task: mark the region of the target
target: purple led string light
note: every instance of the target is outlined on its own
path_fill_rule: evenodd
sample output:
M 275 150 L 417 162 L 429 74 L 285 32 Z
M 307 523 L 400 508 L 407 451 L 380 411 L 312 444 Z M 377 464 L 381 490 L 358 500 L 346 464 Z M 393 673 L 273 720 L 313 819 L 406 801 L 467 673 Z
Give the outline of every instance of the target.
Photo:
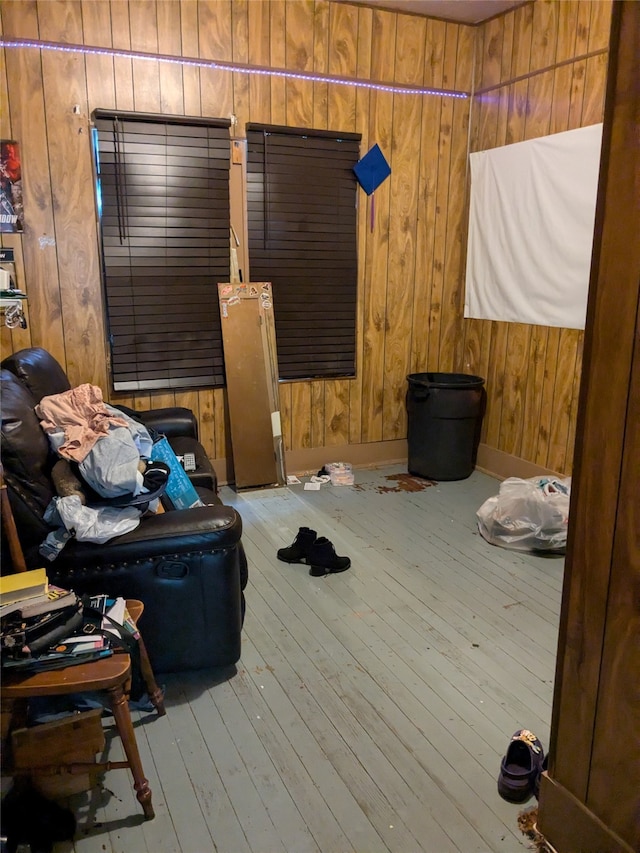
M 444 96 L 462 99 L 468 98 L 469 94 L 465 92 L 387 84 L 359 79 L 291 71 L 259 66 L 250 66 L 237 63 L 174 57 L 169 55 L 145 53 L 107 48 L 94 47 L 35 40 L 0 39 L 0 47 L 11 48 L 29 48 L 87 55 L 94 55 L 133 59 L 156 61 L 179 65 L 266 76 L 273 76 L 306 81 L 344 85 L 395 94 Z

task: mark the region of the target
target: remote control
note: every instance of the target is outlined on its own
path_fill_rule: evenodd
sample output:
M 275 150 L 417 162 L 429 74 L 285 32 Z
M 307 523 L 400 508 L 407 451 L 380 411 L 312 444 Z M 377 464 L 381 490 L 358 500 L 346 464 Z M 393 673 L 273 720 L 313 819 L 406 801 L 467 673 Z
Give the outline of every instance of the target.
M 196 470 L 196 462 L 194 453 L 185 453 L 183 459 L 183 465 L 186 472 L 192 472 Z

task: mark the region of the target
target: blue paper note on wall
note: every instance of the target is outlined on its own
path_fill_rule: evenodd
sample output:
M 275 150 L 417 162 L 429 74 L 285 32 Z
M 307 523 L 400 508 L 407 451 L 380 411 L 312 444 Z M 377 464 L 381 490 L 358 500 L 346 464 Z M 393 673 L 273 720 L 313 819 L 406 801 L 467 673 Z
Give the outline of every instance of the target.
M 362 188 L 369 196 L 391 173 L 391 169 L 379 146 L 376 143 L 353 168 L 353 170 Z
M 175 509 L 184 509 L 204 505 L 184 469 L 170 445 L 166 437 L 162 438 L 154 443 L 152 453 L 153 461 L 162 461 L 169 467 L 170 472 L 165 493 Z

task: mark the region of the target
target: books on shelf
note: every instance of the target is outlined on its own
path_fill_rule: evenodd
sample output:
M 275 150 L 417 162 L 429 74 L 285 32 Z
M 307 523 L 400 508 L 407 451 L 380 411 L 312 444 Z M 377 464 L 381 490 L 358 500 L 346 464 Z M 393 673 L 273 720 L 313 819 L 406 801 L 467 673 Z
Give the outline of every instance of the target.
M 128 644 L 139 638 L 137 628 L 126 608 L 126 600 L 105 595 L 93 596 L 90 600 L 91 609 L 74 592 L 51 584 L 42 592 L 1 605 L 2 624 L 1 628 L 2 668 L 22 672 L 36 672 L 95 660 L 111 654 L 118 647 L 129 648 Z M 64 616 L 68 610 L 80 615 L 79 625 Z M 21 591 L 37 589 L 35 583 L 22 585 Z M 37 650 L 34 638 L 41 641 Z M 14 585 L 13 593 L 18 594 L 18 586 Z M 50 627 L 60 625 L 56 632 Z M 51 643 L 45 649 L 43 641 Z M 133 637 L 127 641 L 127 632 Z
M 125 613 L 125 601 L 122 597 L 115 599 L 114 603 L 107 607 L 105 614 L 120 625 L 124 625 Z M 103 620 L 103 629 L 116 634 L 116 630 L 108 620 Z
M 102 630 L 109 631 L 117 636 L 118 632 L 114 627 L 111 620 L 124 627 L 133 635 L 135 639 L 139 639 L 139 632 L 126 607 L 126 602 L 123 597 L 113 598 L 103 594 L 92 597 L 90 601 L 91 607 L 110 618 L 103 618 L 101 626 Z
M 47 592 L 48 585 L 46 572 L 44 568 L 0 576 L 0 606 L 9 605 L 22 600 L 34 598 Z
M 58 654 L 63 653 L 71 655 L 77 655 L 109 648 L 108 642 L 103 635 L 88 635 L 78 634 L 66 638 L 59 641 L 49 650 Z
M 13 613 L 19 614 L 22 619 L 28 618 L 57 610 L 70 605 L 75 601 L 76 597 L 73 591 L 63 589 L 52 584 L 48 584 L 48 591 L 32 598 L 22 599 L 12 603 L 3 605 L 0 609 L 0 618 Z
M 97 595 L 90 598 L 90 605 L 99 614 L 103 614 L 101 619 L 99 615 L 90 622 L 85 624 L 83 631 L 59 640 L 48 650 L 49 654 L 75 656 L 111 649 L 115 639 L 120 636 L 118 629 L 114 626 L 114 622 L 124 627 L 138 638 L 137 628 L 130 618 L 126 608 L 126 602 L 124 598 L 113 598 L 106 595 Z
M 22 673 L 36 672 L 67 667 L 73 665 L 87 663 L 113 655 L 113 651 L 110 647 L 73 654 L 65 652 L 50 651 L 35 657 L 29 657 L 10 659 L 5 659 L 2 665 L 4 670 Z

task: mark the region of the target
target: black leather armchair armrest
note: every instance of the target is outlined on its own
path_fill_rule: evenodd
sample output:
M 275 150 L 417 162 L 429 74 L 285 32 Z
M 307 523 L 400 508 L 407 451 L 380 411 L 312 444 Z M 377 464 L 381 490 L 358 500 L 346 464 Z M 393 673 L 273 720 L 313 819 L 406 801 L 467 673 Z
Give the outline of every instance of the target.
M 236 547 L 240 542 L 242 530 L 241 518 L 233 507 L 218 505 L 161 513 L 143 518 L 139 526 L 132 531 L 100 545 L 72 540 L 67 545 L 48 570 L 50 576 L 71 568 L 76 571 L 81 567 L 91 566 L 93 570 L 138 560 L 180 556 L 196 553 L 213 553 Z
M 140 411 L 134 410 L 121 406 L 116 406 L 121 410 L 139 419 L 149 428 L 153 429 L 169 438 L 180 437 L 198 438 L 198 427 L 196 417 L 190 409 L 183 407 L 171 407 Z
M 195 457 L 196 469 L 187 473 L 195 487 L 201 487 L 216 493 L 217 489 L 217 478 L 213 467 L 204 449 L 198 440 L 198 424 L 194 414 L 190 409 L 182 407 L 172 407 L 140 411 L 134 410 L 124 406 L 115 406 L 121 411 L 133 418 L 143 422 L 145 426 L 167 437 L 174 451 L 178 456 L 182 456 L 186 453 L 193 453 Z
M 194 453 L 196 469 L 188 472 L 189 478 L 195 486 L 207 489 L 215 493 L 217 489 L 217 479 L 215 471 L 204 449 L 198 440 L 198 426 L 196 417 L 190 409 L 183 407 L 172 407 L 138 411 L 124 406 L 115 406 L 131 417 L 143 422 L 146 427 L 166 436 L 174 451 L 178 456 L 182 456 L 186 453 Z
M 81 594 L 118 596 L 142 600 L 145 606 L 140 626 L 152 665 L 157 673 L 230 666 L 240 658 L 244 602 L 243 589 L 247 582 L 246 559 L 240 538 L 242 526 L 239 514 L 229 506 L 214 506 L 164 513 L 143 520 L 137 529 L 101 546 L 71 541 L 56 560 L 47 566 L 48 579 L 53 583 Z

